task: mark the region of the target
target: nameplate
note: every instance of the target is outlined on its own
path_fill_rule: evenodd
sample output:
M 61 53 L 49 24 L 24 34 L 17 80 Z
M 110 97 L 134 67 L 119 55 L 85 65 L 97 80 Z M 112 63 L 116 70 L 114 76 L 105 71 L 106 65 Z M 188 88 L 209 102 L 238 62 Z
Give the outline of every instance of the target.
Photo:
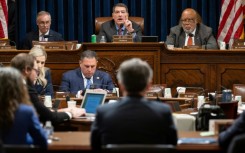
M 65 50 L 65 45 L 45 45 L 45 47 L 44 45 L 45 49 L 58 49 Z
M 133 41 L 133 36 L 131 35 L 113 35 L 113 42 L 116 43 L 132 43 Z
M 179 93 L 179 98 L 197 98 L 197 94 L 195 93 Z
M 233 44 L 231 48 L 232 49 L 245 49 L 245 43 L 244 39 L 235 39 Z
M 184 46 L 183 49 L 203 49 L 202 46 L 192 45 L 190 46 Z
M 16 46 L 0 46 L 0 50 L 7 50 L 12 49 L 16 49 Z

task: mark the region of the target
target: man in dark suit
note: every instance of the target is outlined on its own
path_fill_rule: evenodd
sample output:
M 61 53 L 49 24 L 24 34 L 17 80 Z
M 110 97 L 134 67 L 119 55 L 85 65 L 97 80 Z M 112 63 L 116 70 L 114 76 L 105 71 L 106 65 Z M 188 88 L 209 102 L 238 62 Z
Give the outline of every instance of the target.
M 44 11 L 40 11 L 37 16 L 36 22 L 39 30 L 37 31 L 33 31 L 28 33 L 25 38 L 23 42 L 22 48 L 28 50 L 32 48 L 32 41 L 63 41 L 62 35 L 61 34 L 54 31 L 50 29 L 51 23 L 51 16 L 49 12 Z
M 103 89 L 111 91 L 113 90 L 114 86 L 113 82 L 110 75 L 108 73 L 98 70 L 97 71 L 97 66 L 98 58 L 96 52 L 89 50 L 82 52 L 79 63 L 80 66 L 81 67 L 67 72 L 63 74 L 61 83 L 60 88 L 61 91 L 69 92 L 78 96 L 76 97 L 80 97 L 83 95 L 81 95 L 85 89 Z
M 53 125 L 61 123 L 70 120 L 71 118 L 75 118 L 80 116 L 85 115 L 85 110 L 81 108 L 67 108 L 56 110 L 51 110 L 44 105 L 44 103 L 39 100 L 38 94 L 34 86 L 34 82 L 37 77 L 38 71 L 38 66 L 35 57 L 31 55 L 24 53 L 20 53 L 15 56 L 11 61 L 10 65 L 15 68 L 19 70 L 22 74 L 27 86 L 30 98 L 31 101 L 37 112 L 39 116 L 40 121 L 44 123 L 47 121 L 51 121 Z
M 197 12 L 193 9 L 189 8 L 186 8 L 182 13 L 179 25 L 176 26 L 171 28 L 169 36 L 167 37 L 166 44 L 169 45 L 173 45 L 177 48 L 181 48 L 185 46 L 193 45 L 200 46 L 205 46 L 206 49 L 218 49 L 218 46 L 216 40 L 213 35 L 212 33 L 212 29 L 201 23 L 201 18 Z
M 139 25 L 132 21 L 128 20 L 129 12 L 128 14 L 128 9 L 126 5 L 122 3 L 117 3 L 119 4 L 114 5 L 113 10 L 111 11 L 113 11 L 112 15 L 113 19 L 102 24 L 99 33 L 97 37 L 98 42 L 102 36 L 105 36 L 106 41 L 108 42 L 112 42 L 113 36 L 114 35 L 132 35 L 135 42 L 141 41 L 140 40 L 140 36 L 142 36 L 142 31 Z
M 154 101 L 150 101 L 144 98 L 145 93 L 151 84 L 153 73 L 151 68 L 146 62 L 136 58 L 129 60 L 124 62 L 120 65 L 117 76 L 120 88 L 123 93 L 125 97 L 117 102 L 109 104 L 105 104 L 97 109 L 95 121 L 93 122 L 91 130 L 91 144 L 92 148 L 95 152 L 100 151 L 102 145 L 111 144 L 170 144 L 177 145 L 177 135 L 176 128 L 173 121 L 172 114 L 170 108 L 167 104 L 161 103 Z

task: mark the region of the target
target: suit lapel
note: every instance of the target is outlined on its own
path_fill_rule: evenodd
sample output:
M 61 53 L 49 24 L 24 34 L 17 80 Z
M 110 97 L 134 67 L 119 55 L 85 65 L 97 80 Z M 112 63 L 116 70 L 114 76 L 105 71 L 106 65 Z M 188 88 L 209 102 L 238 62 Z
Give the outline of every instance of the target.
M 181 32 L 181 35 L 179 37 L 179 47 L 183 47 L 185 44 L 185 33 L 183 32 Z
M 79 87 L 79 89 L 83 90 L 84 89 L 85 89 L 84 85 L 84 81 L 80 68 L 78 68 L 76 73 L 77 73 L 79 81 L 78 79 Z

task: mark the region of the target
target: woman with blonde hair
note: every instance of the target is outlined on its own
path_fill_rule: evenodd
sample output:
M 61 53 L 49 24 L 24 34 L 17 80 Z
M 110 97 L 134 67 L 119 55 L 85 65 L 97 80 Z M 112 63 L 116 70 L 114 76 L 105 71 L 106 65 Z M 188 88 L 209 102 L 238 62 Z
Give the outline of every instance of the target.
M 47 140 L 45 132 L 42 128 L 39 121 L 38 117 L 34 108 L 29 100 L 30 99 L 28 93 L 25 83 L 24 78 L 19 71 L 14 68 L 8 67 L 1 67 L 0 70 L 0 129 L 0 135 L 4 144 L 32 144 L 40 146 L 42 148 L 47 148 Z M 30 70 L 30 73 L 34 73 L 33 70 Z M 29 74 L 34 76 L 36 74 Z
M 51 70 L 49 68 L 45 67 L 45 63 L 47 59 L 47 54 L 45 50 L 40 47 L 38 47 L 34 46 L 30 51 L 29 54 L 34 56 L 36 59 L 38 66 L 39 72 L 37 80 L 35 82 L 35 88 L 37 91 L 39 95 L 51 95 L 53 98 L 53 87 L 51 77 Z

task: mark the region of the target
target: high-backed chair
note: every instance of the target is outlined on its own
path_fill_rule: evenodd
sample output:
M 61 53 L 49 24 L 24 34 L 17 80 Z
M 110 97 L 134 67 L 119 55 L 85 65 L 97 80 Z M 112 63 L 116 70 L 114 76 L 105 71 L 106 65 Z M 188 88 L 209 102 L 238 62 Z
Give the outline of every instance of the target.
M 231 102 L 218 102 L 218 104 L 223 110 L 226 117 L 226 119 L 236 119 L 237 117 L 238 101 L 233 101 Z
M 109 144 L 104 147 L 103 148 L 103 153 L 172 153 L 176 152 L 176 150 L 175 146 L 171 145 L 165 145 L 147 144 Z
M 242 102 L 245 102 L 245 84 L 233 84 L 233 92 L 234 96 L 240 95 L 241 97 L 242 95 Z
M 99 17 L 95 18 L 95 34 L 97 35 L 99 33 L 101 25 L 105 22 L 113 19 L 111 18 L 113 17 Z M 142 30 L 142 35 L 144 32 L 144 18 L 140 17 L 129 17 L 129 20 L 132 21 L 133 21 L 139 25 L 140 25 L 140 26 Z

